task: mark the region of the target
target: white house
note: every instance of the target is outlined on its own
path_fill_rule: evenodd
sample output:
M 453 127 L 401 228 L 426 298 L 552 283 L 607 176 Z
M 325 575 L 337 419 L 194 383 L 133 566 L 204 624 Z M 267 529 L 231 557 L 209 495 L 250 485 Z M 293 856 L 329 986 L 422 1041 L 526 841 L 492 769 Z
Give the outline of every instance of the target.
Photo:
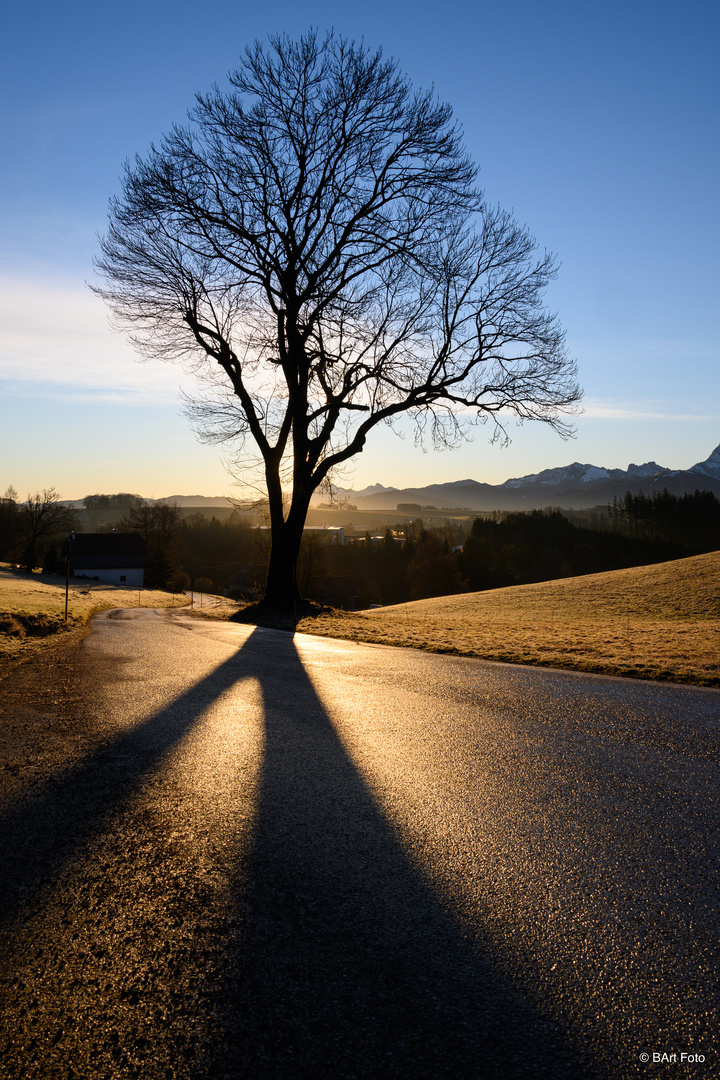
M 130 588 L 143 588 L 144 572 L 147 555 L 147 544 L 139 534 L 111 533 L 75 533 L 69 541 L 70 576 L 82 577 Z

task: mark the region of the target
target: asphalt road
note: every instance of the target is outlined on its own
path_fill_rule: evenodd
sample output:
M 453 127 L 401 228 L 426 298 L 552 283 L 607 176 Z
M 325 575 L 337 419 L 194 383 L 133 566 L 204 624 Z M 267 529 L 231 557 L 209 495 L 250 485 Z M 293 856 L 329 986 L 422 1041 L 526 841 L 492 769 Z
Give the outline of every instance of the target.
M 718 1077 L 718 845 L 720 692 L 502 665 L 193 619 L 187 612 L 133 610 L 101 613 L 83 647 L 84 708 L 74 756 L 0 808 L 0 855 L 3 864 L 0 1075 L 13 1078 L 361 1078 L 621 1078 L 659 1074 Z

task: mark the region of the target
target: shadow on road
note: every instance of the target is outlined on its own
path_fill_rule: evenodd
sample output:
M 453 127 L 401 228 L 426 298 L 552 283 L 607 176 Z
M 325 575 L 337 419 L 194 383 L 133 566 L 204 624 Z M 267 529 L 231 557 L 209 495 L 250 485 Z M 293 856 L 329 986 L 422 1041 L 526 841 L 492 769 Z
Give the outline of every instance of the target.
M 238 670 L 238 656 L 233 656 L 164 708 L 133 728 L 101 746 L 80 763 L 53 776 L 36 791 L 22 798 L 0 818 L 0 857 L 2 861 L 4 886 L 0 893 L 0 923 L 11 920 L 25 904 L 29 891 L 51 886 L 56 873 L 102 830 L 144 781 L 155 771 L 213 703 L 242 677 Z
M 90 850 L 92 838 L 103 831 L 221 694 L 246 679 L 258 680 L 263 696 L 267 740 L 250 864 L 236 866 L 228 904 L 236 914 L 223 925 L 240 927 L 217 942 L 212 962 L 188 955 L 184 984 L 167 999 L 174 1014 L 157 1020 L 157 1039 L 145 1024 L 142 1046 L 134 1013 L 110 1000 L 98 1003 L 111 1018 L 120 1060 L 144 1062 L 139 1073 L 121 1069 L 113 1075 L 218 1080 L 234 1077 L 349 1080 L 353 1078 L 509 1078 L 589 1076 L 560 1030 L 544 1020 L 533 1003 L 501 973 L 490 943 L 468 933 L 416 871 L 344 749 L 300 659 L 290 634 L 257 629 L 235 655 L 173 702 L 16 805 L 0 823 L 0 856 L 6 868 L 0 915 L 5 924 L 24 920 L 23 901 L 30 889 L 32 910 L 39 913 L 63 865 Z M 194 1026 L 201 1044 L 189 1048 L 171 1035 L 200 1005 L 212 1014 Z M 160 958 L 146 976 L 158 988 L 168 981 Z M 107 1042 L 107 1030 L 100 1026 L 87 1038 Z
M 259 680 L 265 700 L 266 744 L 253 855 L 236 900 L 247 912 L 243 931 L 225 960 L 229 969 L 220 991 L 225 1041 L 213 1061 L 212 1076 L 305 1078 L 426 1077 L 581 1077 L 587 1074 L 560 1034 L 496 971 L 488 947 L 465 938 L 458 923 L 413 867 L 343 747 L 297 653 L 291 634 L 273 636 L 273 665 L 267 665 L 267 644 L 257 630 L 243 647 L 247 674 Z

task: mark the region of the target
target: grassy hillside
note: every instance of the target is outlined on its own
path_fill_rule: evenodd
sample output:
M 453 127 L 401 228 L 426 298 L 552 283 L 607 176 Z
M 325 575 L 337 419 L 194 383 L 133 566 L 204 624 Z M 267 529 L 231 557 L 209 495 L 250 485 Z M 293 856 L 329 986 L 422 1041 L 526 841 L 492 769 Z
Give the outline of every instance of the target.
M 65 578 L 13 572 L 6 566 L 0 565 L 0 657 L 19 656 L 37 646 L 45 638 L 57 632 L 80 627 L 97 611 L 110 608 L 139 606 L 159 608 L 183 606 L 189 602 L 184 596 L 174 596 L 165 592 L 150 590 L 124 589 L 79 579 L 70 579 L 67 628 L 64 620 L 65 604 Z
M 561 580 L 427 600 L 357 613 L 333 613 L 302 621 L 297 629 L 310 633 L 480 657 L 498 661 L 555 666 L 611 674 L 720 686 L 720 551 L 670 562 Z

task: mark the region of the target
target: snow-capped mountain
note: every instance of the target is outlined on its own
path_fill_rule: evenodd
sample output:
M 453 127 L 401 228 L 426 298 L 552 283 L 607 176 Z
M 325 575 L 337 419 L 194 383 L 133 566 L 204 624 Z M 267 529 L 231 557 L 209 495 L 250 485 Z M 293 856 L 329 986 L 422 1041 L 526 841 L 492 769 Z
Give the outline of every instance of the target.
M 718 445 L 709 457 L 704 461 L 696 464 L 688 471 L 698 474 L 720 480 L 720 445 Z
M 677 496 L 699 490 L 709 490 L 720 497 L 720 444 L 706 460 L 698 463 L 687 470 L 674 470 L 652 461 L 639 465 L 632 463 L 625 469 L 611 469 L 586 463 L 575 462 L 570 465 L 510 479 L 499 485 L 484 484 L 470 479 L 415 488 L 398 489 L 377 484 L 359 491 L 342 491 L 341 497 L 348 498 L 360 509 L 395 509 L 399 503 L 412 503 L 423 508 L 489 510 L 531 509 L 552 506 L 571 508 L 584 508 L 606 504 L 615 497 L 621 498 L 628 492 L 650 495 L 665 488 Z
M 608 480 L 633 480 L 641 478 L 652 478 L 670 473 L 672 471 L 652 461 L 641 465 L 630 464 L 626 470 L 600 467 L 594 465 L 575 462 L 568 466 L 547 470 L 506 481 L 499 487 L 516 488 L 532 483 L 551 485 L 574 483 L 584 484 Z

